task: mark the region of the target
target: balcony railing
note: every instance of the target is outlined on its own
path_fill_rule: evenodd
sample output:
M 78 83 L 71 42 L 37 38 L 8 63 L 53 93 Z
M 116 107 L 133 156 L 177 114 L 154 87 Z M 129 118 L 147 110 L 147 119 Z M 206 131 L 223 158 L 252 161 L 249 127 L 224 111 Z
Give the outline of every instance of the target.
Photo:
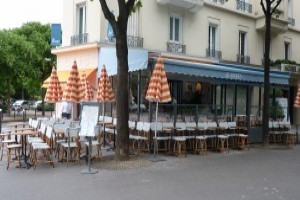
M 71 36 L 71 45 L 77 45 L 84 44 L 88 42 L 88 33 L 83 33 L 85 34 Z
M 220 60 L 222 57 L 222 52 L 220 51 L 208 49 L 206 49 L 206 57 L 209 57 L 214 58 Z
M 132 36 L 127 36 L 127 46 L 132 47 L 143 48 L 143 38 Z M 114 38 L 112 38 L 108 40 L 105 42 L 108 44 L 116 44 L 116 39 Z
M 288 19 L 288 24 L 292 25 L 290 26 L 295 26 L 295 19 L 290 17 Z
M 237 9 L 240 10 L 250 13 L 252 13 L 252 5 L 248 3 L 245 3 L 247 2 L 241 0 L 237 0 Z
M 181 44 L 177 43 L 167 42 L 167 51 L 169 52 L 184 53 L 186 52 L 186 45 Z
M 224 4 L 224 0 L 210 0 L 214 3 L 218 3 L 223 5 Z
M 242 55 L 238 54 L 237 57 L 237 62 L 243 64 L 250 64 L 250 56 L 244 55 Z

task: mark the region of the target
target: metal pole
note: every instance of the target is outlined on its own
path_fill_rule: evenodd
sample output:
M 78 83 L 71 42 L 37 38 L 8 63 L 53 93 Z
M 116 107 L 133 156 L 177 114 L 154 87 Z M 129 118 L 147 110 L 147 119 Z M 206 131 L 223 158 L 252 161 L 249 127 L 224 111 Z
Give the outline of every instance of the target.
M 137 92 L 137 102 L 138 106 L 137 113 L 138 116 L 137 117 L 138 121 L 140 121 L 140 116 L 141 106 L 140 108 L 141 100 L 141 70 L 139 70 L 138 73 L 138 77 Z
M 0 134 L 2 131 L 2 118 L 3 116 L 2 109 L 0 109 Z
M 42 88 L 42 115 L 44 118 L 45 114 L 45 104 L 44 100 L 45 92 L 45 88 Z

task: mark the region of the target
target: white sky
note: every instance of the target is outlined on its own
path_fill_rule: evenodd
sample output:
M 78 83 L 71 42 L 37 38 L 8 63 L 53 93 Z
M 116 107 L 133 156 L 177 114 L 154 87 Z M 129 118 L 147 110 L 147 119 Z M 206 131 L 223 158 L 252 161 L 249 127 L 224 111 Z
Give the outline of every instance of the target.
M 62 23 L 63 5 L 63 0 L 1 0 L 0 7 L 0 29 L 8 29 L 22 26 L 23 23 L 34 21 L 38 21 L 43 24 L 50 23 Z

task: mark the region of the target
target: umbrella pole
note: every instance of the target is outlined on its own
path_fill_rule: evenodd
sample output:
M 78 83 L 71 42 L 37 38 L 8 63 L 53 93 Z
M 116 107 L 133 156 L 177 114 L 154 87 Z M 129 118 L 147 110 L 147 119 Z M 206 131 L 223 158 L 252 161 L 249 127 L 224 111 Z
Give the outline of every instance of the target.
M 102 128 L 103 134 L 103 145 L 105 148 L 106 143 L 105 136 L 105 109 L 104 111 L 105 107 L 104 102 L 102 102 L 102 106 L 103 116 L 103 124 Z
M 155 134 L 154 149 L 154 159 L 156 159 L 156 152 L 158 147 L 157 144 L 158 146 L 157 141 L 157 125 L 158 111 L 158 100 L 156 103 L 156 117 L 155 130 Z

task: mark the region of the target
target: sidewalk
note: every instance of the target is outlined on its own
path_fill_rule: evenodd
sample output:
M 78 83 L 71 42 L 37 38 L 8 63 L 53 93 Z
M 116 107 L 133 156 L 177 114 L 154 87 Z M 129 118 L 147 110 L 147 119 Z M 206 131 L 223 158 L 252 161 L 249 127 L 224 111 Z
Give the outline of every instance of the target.
M 300 151 L 298 145 L 296 148 L 287 150 L 252 148 L 250 152 L 246 151 L 231 151 L 227 153 L 210 153 L 206 156 L 202 155 L 188 155 L 188 157 L 179 158 L 172 156 L 162 156 L 166 161 L 154 163 L 129 170 L 124 170 L 120 168 L 111 169 L 107 167 L 109 161 L 93 162 L 92 167 L 99 169 L 99 173 L 91 175 L 84 175 L 79 172 L 87 167 L 84 161 L 80 163 L 70 163 L 68 168 L 66 163 L 57 163 L 54 168 L 47 164 L 39 164 L 36 170 L 19 169 L 11 166 L 7 172 L 5 161 L 0 161 L 0 187 L 1 199 L 12 200 L 40 200 L 40 198 L 61 200 L 70 199 L 74 200 L 91 199 L 134 200 L 190 200 L 244 200 L 296 200 L 300 198 L 299 186 L 300 182 L 300 159 L 299 155 Z M 147 154 L 139 159 L 146 162 L 151 157 Z M 131 161 L 118 164 L 123 165 Z

